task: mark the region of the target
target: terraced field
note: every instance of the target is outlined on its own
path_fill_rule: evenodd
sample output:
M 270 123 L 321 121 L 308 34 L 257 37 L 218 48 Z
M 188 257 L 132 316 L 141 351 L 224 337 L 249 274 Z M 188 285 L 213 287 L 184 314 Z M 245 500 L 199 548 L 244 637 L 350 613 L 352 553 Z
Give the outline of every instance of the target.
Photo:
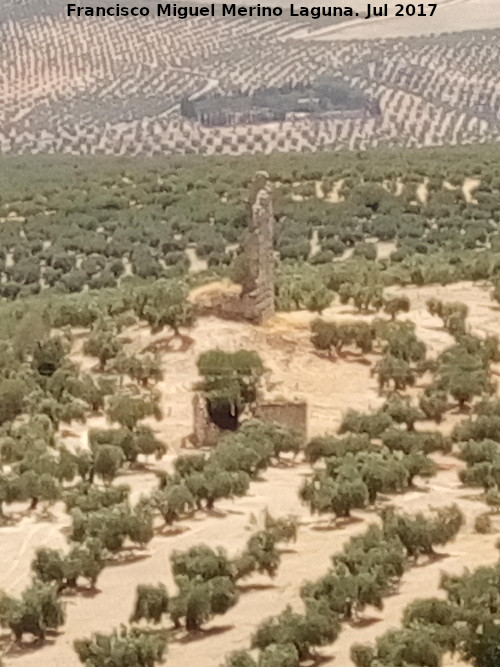
M 381 145 L 410 147 L 492 141 L 498 139 L 500 116 L 499 30 L 446 34 L 417 38 L 369 39 L 333 41 L 337 18 L 320 21 L 287 19 L 202 17 L 180 20 L 151 17 L 69 18 L 56 0 L 28 1 L 20 3 L 8 2 L 0 11 L 0 55 L 5 92 L 0 101 L 0 153 L 41 153 L 145 155 L 197 153 L 202 154 L 240 154 L 245 152 L 302 151 L 333 149 L 363 150 Z M 256 89 L 307 83 L 322 74 L 336 74 L 377 101 L 381 114 L 308 117 L 280 122 L 208 128 L 180 116 L 180 100 L 210 94 L 253 93 Z M 369 37 L 379 33 L 384 22 L 377 20 Z

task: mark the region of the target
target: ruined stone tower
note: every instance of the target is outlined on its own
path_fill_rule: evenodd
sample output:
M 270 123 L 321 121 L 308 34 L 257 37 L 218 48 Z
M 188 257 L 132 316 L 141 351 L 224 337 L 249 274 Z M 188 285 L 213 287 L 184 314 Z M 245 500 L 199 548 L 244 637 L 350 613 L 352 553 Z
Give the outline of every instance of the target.
M 270 189 L 267 185 L 267 174 L 259 173 L 254 180 L 250 198 L 249 237 L 245 247 L 246 265 L 246 274 L 241 295 L 244 316 L 253 322 L 261 323 L 275 315 L 274 292 L 274 258 L 273 249 L 274 219 Z

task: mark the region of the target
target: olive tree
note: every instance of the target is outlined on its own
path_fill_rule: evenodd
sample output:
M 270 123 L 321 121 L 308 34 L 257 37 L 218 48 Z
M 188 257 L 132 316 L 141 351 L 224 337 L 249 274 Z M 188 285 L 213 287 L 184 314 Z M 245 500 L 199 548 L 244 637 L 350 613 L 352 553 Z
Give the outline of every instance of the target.
M 95 633 L 88 639 L 75 640 L 74 649 L 81 663 L 88 667 L 107 667 L 112 664 L 121 667 L 129 665 L 136 667 L 153 667 L 162 663 L 166 650 L 166 639 L 162 635 L 133 628 L 122 626 L 119 630 L 115 630 L 108 635 L 100 633 Z
M 165 327 L 171 328 L 175 335 L 179 335 L 180 328 L 189 328 L 193 326 L 196 318 L 193 304 L 188 299 L 188 288 L 184 281 L 160 279 L 152 284 L 136 289 L 134 308 L 138 317 L 147 321 L 153 333 L 157 333 Z
M 410 300 L 405 296 L 393 296 L 395 297 L 385 298 L 383 308 L 385 313 L 389 315 L 394 322 L 398 313 L 408 313 L 410 309 Z
M 18 643 L 22 641 L 24 634 L 31 634 L 43 641 L 48 630 L 56 630 L 65 622 L 65 615 L 64 606 L 57 593 L 57 587 L 49 583 L 34 581 L 22 594 L 20 599 L 6 599 L 2 601 L 3 612 L 0 619 L 2 625 L 9 627 Z
M 198 371 L 202 378 L 197 387 L 205 397 L 211 419 L 218 425 L 228 430 L 235 430 L 239 423 L 240 415 L 246 407 L 255 403 L 259 393 L 261 381 L 265 370 L 259 355 L 255 351 L 243 350 L 231 353 L 216 349 L 201 354 L 197 361 Z
M 340 628 L 338 617 L 327 609 L 326 605 L 316 604 L 310 606 L 303 615 L 292 611 L 291 607 L 287 607 L 279 616 L 270 618 L 260 624 L 251 641 L 252 648 L 257 648 L 263 651 L 274 645 L 285 647 L 291 646 L 295 648 L 300 661 L 310 658 L 313 647 L 325 645 L 331 643 L 337 638 Z
M 164 584 L 160 583 L 157 585 L 138 585 L 136 589 L 136 596 L 133 611 L 130 618 L 130 622 L 137 623 L 143 619 L 147 622 L 156 624 L 160 623 L 163 615 L 168 613 L 169 609 L 169 594 Z
M 216 615 L 225 613 L 238 601 L 238 594 L 234 583 L 230 577 L 217 576 L 205 581 L 197 578 L 193 580 L 186 576 L 177 576 L 176 581 L 179 591 L 178 595 L 170 600 L 170 615 L 176 627 L 180 627 L 182 618 L 187 631 L 195 631 L 200 630 L 202 625 Z

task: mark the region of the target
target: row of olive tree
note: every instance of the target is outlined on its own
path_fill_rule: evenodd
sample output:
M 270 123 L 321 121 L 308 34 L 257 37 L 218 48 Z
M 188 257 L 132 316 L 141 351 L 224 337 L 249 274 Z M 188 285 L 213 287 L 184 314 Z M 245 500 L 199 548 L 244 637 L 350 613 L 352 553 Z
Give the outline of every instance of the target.
M 130 620 L 134 625 L 129 628 L 123 626 L 109 635 L 95 633 L 88 639 L 74 641 L 74 648 L 81 662 L 90 667 L 102 667 L 108 664 L 125 664 L 152 665 L 162 660 L 166 647 L 166 633 L 152 629 L 151 624 L 158 625 L 166 614 L 170 615 L 175 630 L 183 625 L 188 632 L 200 631 L 203 625 L 216 615 L 224 614 L 237 602 L 242 589 L 238 588 L 239 581 L 255 572 L 264 573 L 271 577 L 275 577 L 280 561 L 280 553 L 277 548 L 278 542 L 296 539 L 297 523 L 293 517 L 275 519 L 266 512 L 264 528 L 250 537 L 242 553 L 231 559 L 223 548 L 213 549 L 205 545 L 193 546 L 185 552 L 173 552 L 170 561 L 177 592 L 176 596 L 171 596 L 163 582 L 156 585 L 144 584 L 137 586 L 135 601 Z M 149 626 L 141 629 L 137 624 L 144 620 Z
M 294 432 L 284 427 L 253 420 L 245 421 L 237 432 L 226 434 L 209 454 L 184 455 L 177 458 L 174 464 L 174 472 L 161 475 L 158 489 L 154 490 L 150 496 L 141 498 L 140 504 L 151 509 L 162 517 L 167 526 L 199 510 L 212 511 L 217 500 L 246 495 L 251 479 L 256 479 L 283 452 L 298 452 L 301 442 Z
M 223 614 L 237 602 L 239 591 L 237 585 L 240 580 L 258 572 L 274 577 L 278 569 L 281 557 L 276 545 L 284 539 L 295 539 L 297 524 L 293 518 L 275 519 L 267 514 L 265 528 L 253 534 L 249 539 L 242 553 L 231 559 L 223 548 L 213 549 L 205 545 L 194 546 L 185 552 L 174 552 L 171 557 L 172 572 L 179 592 L 175 597 L 170 597 L 164 585 L 141 585 L 137 587 L 134 609 L 130 621 L 136 623 L 142 620 L 152 623 L 160 623 L 163 614 L 169 613 L 175 628 L 180 628 L 182 618 L 187 631 L 198 630 L 215 614 Z
M 416 560 L 419 554 L 432 554 L 434 545 L 443 544 L 455 537 L 464 519 L 456 506 L 439 508 L 430 519 L 421 514 L 414 515 L 400 514 L 389 508 L 382 515 L 382 526 L 371 525 L 362 535 L 351 538 L 340 553 L 332 557 L 332 568 L 327 574 L 315 581 L 306 583 L 302 588 L 301 595 L 305 609 L 303 613 L 295 612 L 289 607 L 276 617 L 272 617 L 261 623 L 251 640 L 251 648 L 259 651 L 257 659 L 245 651 L 236 651 L 226 659 L 225 667 L 264 667 L 270 665 L 285 665 L 289 667 L 298 667 L 301 663 L 314 657 L 313 649 L 333 643 L 340 632 L 342 623 L 357 616 L 368 606 L 383 607 L 383 598 L 395 591 L 407 566 Z
M 434 598 L 418 599 L 407 605 L 403 615 L 402 628 L 391 630 L 377 639 L 375 646 L 364 644 L 355 644 L 351 650 L 351 658 L 357 667 L 410 667 L 434 667 L 441 664 L 444 653 L 455 653 L 475 667 L 497 667 L 500 656 L 500 634 L 498 629 L 500 621 L 500 599 L 499 595 L 500 567 L 499 563 L 490 567 L 482 567 L 472 572 L 467 571 L 462 575 L 442 574 L 441 587 L 446 593 L 446 599 Z

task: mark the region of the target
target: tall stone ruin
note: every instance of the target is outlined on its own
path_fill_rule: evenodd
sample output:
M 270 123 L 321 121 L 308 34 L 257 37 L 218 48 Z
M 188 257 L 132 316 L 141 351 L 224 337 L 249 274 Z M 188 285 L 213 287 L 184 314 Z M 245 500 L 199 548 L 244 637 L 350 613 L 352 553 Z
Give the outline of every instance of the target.
M 213 301 L 207 309 L 207 313 L 216 311 L 219 316 L 241 319 L 241 317 L 259 324 L 275 315 L 274 280 L 274 253 L 273 249 L 274 223 L 271 194 L 268 184 L 268 175 L 261 172 L 255 178 L 250 189 L 249 206 L 249 235 L 244 247 L 244 274 L 241 295 L 236 293 L 218 303 L 215 307 Z M 305 443 L 307 439 L 308 406 L 305 400 L 288 400 L 284 398 L 258 400 L 253 412 L 255 417 L 269 423 L 279 424 L 293 428 Z M 225 431 L 211 421 L 206 399 L 202 393 L 196 393 L 193 399 L 193 431 L 189 441 L 196 446 L 213 446 Z
M 259 173 L 255 179 L 251 191 L 249 225 L 249 236 L 244 250 L 246 259 L 246 274 L 241 291 L 242 308 L 244 317 L 256 323 L 261 323 L 275 315 L 274 282 L 274 254 L 273 250 L 274 222 L 271 193 L 267 183 L 267 174 Z M 256 194 L 252 198 L 252 193 Z

